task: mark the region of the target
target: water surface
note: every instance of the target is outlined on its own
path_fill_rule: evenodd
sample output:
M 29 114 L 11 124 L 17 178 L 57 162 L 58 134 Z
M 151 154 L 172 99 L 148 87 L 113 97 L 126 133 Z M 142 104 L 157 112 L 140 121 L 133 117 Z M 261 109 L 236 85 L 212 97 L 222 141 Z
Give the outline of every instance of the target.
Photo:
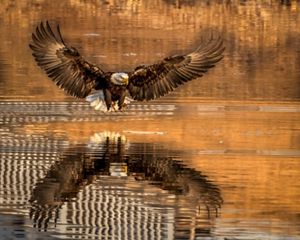
M 299 62 L 300 56 L 300 14 L 298 1 L 108 1 L 2 1 L 0 12 L 0 114 L 0 239 L 245 239 L 300 239 L 300 104 Z M 165 97 L 151 102 L 131 104 L 125 112 L 104 114 L 93 110 L 86 102 L 67 96 L 50 81 L 34 62 L 28 45 L 33 30 L 38 22 L 47 19 L 60 24 L 67 42 L 76 47 L 89 61 L 99 64 L 106 70 L 129 70 L 142 63 L 150 64 L 170 54 L 186 52 L 196 47 L 201 34 L 212 31 L 219 33 L 224 39 L 226 49 L 224 59 L 204 77 L 191 82 Z

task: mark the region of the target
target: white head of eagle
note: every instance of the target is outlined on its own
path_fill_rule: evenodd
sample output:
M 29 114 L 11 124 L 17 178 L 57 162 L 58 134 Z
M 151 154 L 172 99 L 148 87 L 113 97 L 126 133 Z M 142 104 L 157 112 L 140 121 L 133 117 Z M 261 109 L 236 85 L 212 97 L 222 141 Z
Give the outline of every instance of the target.
M 127 85 L 128 83 L 128 81 L 129 77 L 127 73 L 119 72 L 121 73 L 113 73 L 111 76 L 111 82 L 117 85 Z

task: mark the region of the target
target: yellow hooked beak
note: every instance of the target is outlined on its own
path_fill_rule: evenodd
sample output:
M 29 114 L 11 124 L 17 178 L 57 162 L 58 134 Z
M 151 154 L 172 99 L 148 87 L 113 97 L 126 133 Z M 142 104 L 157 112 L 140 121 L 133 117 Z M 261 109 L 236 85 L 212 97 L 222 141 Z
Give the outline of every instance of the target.
M 127 86 L 129 82 L 129 78 L 128 75 L 123 78 L 124 80 L 124 84 Z

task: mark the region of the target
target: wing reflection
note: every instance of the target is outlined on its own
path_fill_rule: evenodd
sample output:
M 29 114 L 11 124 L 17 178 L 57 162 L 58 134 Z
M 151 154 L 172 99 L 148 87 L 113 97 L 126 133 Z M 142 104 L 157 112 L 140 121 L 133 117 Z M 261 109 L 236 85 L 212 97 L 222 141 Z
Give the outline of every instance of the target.
M 160 145 L 152 143 L 131 143 L 123 135 L 108 132 L 93 135 L 90 142 L 85 145 L 78 145 L 70 148 L 61 154 L 60 161 L 53 165 L 44 178 L 35 187 L 30 200 L 31 206 L 30 217 L 33 221 L 34 226 L 41 230 L 47 231 L 50 221 L 56 225 L 60 217 L 60 212 L 64 205 L 68 205 L 71 209 L 68 213 L 68 218 L 73 220 L 73 224 L 85 226 L 94 226 L 98 228 L 112 224 L 127 223 L 125 218 L 135 218 L 133 228 L 137 228 L 137 221 L 142 221 L 136 214 L 142 214 L 144 220 L 143 227 L 148 229 L 146 221 L 158 221 L 156 216 L 147 217 L 143 215 L 161 213 L 171 218 L 166 222 L 172 225 L 176 234 L 191 235 L 210 235 L 211 223 L 217 216 L 222 203 L 222 198 L 219 188 L 200 172 L 185 166 L 180 159 L 184 152 L 171 150 Z M 91 198 L 91 194 L 83 193 L 90 186 L 94 186 L 93 192 L 95 196 Z M 82 211 L 82 217 L 78 216 L 78 211 Z M 146 210 L 141 212 L 141 204 Z M 110 197 L 110 201 L 102 200 Z M 126 215 L 128 210 L 132 215 Z M 139 209 L 140 213 L 133 212 Z M 89 219 L 87 224 L 84 219 Z M 74 218 L 71 214 L 77 214 Z M 147 237 L 153 240 L 153 236 Z M 94 203 L 99 205 L 92 206 Z

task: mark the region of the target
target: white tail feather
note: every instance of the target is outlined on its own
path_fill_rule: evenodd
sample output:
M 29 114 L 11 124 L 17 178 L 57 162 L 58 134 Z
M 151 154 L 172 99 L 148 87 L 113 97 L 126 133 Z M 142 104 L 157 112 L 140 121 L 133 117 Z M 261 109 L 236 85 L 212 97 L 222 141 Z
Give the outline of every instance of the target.
M 118 109 L 117 102 L 113 102 L 111 107 L 110 110 L 107 110 L 107 107 L 105 101 L 104 94 L 102 90 L 100 90 L 90 95 L 85 98 L 90 104 L 90 106 L 94 108 L 96 110 L 103 112 L 117 111 Z M 133 99 L 128 97 L 125 97 L 125 100 L 124 102 L 127 106 L 131 101 L 132 103 Z
M 92 107 L 96 110 L 98 110 L 104 112 L 108 112 L 106 104 L 104 98 L 104 94 L 102 90 L 98 91 L 97 92 L 86 97 L 86 101 L 88 101 L 89 102 L 91 107 Z

